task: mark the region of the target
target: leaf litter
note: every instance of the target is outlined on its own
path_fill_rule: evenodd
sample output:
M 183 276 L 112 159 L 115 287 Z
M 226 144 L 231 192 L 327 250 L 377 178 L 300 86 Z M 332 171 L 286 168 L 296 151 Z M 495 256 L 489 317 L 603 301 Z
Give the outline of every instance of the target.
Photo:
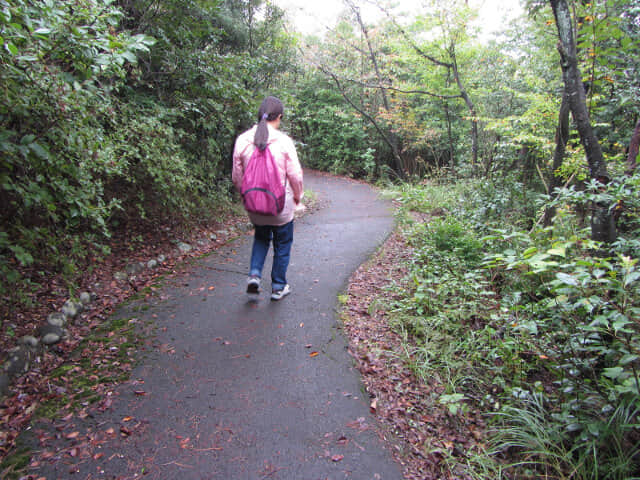
M 83 344 L 83 340 L 103 325 L 117 305 L 139 292 L 147 296 L 155 295 L 157 276 L 183 273 L 182 260 L 170 258 L 156 270 L 145 272 L 123 286 L 112 280 L 114 271 L 122 270 L 126 262 L 147 260 L 170 246 L 171 240 L 164 238 L 146 242 L 133 253 L 126 242 L 112 245 L 112 255 L 96 264 L 81 289 L 100 283 L 102 297 L 86 312 L 69 326 L 69 339 L 43 353 L 32 370 L 16 380 L 9 395 L 0 402 L 0 462 L 12 453 L 19 435 L 30 423 L 39 407 L 65 399 L 59 409 L 57 421 L 48 420 L 58 433 L 34 432 L 42 450 L 30 460 L 32 468 L 44 461 L 55 461 L 61 457 L 101 459 L 104 454 L 95 450 L 118 435 L 129 437 L 144 426 L 128 416 L 117 426 L 98 426 L 83 433 L 76 429 L 75 420 L 92 416 L 91 410 L 106 411 L 113 403 L 112 390 L 132 369 L 130 358 L 137 346 L 133 345 L 121 355 L 121 348 L 111 349 L 115 345 L 124 345 L 128 340 L 116 332 L 109 332 L 110 342 Z M 350 340 L 350 352 L 355 359 L 370 398 L 370 410 L 387 428 L 387 436 L 395 446 L 394 454 L 403 467 L 406 479 L 466 479 L 463 471 L 452 464 L 452 457 L 464 462 L 465 452 L 480 447 L 485 427 L 480 414 L 472 411 L 452 417 L 446 407 L 431 400 L 445 390 L 434 378 L 427 383 L 416 377 L 395 353 L 400 351 L 401 339 L 388 325 L 387 316 L 381 306 L 394 300 L 394 294 L 384 288 L 392 283 L 400 283 L 406 274 L 399 259 L 408 259 L 411 250 L 396 232 L 390 237 L 375 259 L 359 268 L 351 278 L 344 309 L 347 319 L 344 329 Z M 15 337 L 30 334 L 51 311 L 59 309 L 69 295 L 63 279 L 51 275 L 35 295 L 35 306 L 15 315 Z M 90 373 L 85 367 L 76 366 L 72 373 L 52 378 L 52 373 L 82 358 L 94 367 Z M 92 382 L 80 392 L 76 391 L 73 379 L 84 375 Z M 60 450 L 50 451 L 49 447 L 56 436 L 71 444 Z M 364 431 L 370 427 L 363 417 L 346 426 Z M 15 338 L 0 335 L 0 348 L 6 352 Z M 231 230 L 244 220 L 233 217 L 227 225 L 216 227 Z M 11 305 L 0 304 L 0 315 L 9 319 Z M 204 253 L 202 248 L 193 250 L 187 257 L 196 257 Z M 211 250 L 224 243 L 225 239 L 219 239 L 207 248 Z M 90 402 L 83 398 L 87 390 L 94 396 Z M 133 395 L 146 396 L 145 390 L 136 389 Z M 334 455 L 331 460 L 339 462 L 341 455 Z M 213 291 L 216 286 L 208 285 L 204 290 Z M 343 437 L 337 441 L 341 444 L 349 441 Z M 22 477 L 36 480 L 37 476 Z
M 26 480 L 39 478 L 33 475 L 21 476 L 24 467 L 15 467 L 9 460 L 16 451 L 18 439 L 36 420 L 53 425 L 58 434 L 52 436 L 42 431 L 33 432 L 40 450 L 32 452 L 31 465 L 37 466 L 44 461 L 54 461 L 64 455 L 74 458 L 102 455 L 91 451 L 106 438 L 119 434 L 123 436 L 133 435 L 141 425 L 128 424 L 104 430 L 82 433 L 74 429 L 74 422 L 92 417 L 92 410 L 104 411 L 112 407 L 114 387 L 129 378 L 137 351 L 156 347 L 149 341 L 141 341 L 140 336 L 132 337 L 130 330 L 140 327 L 134 318 L 114 328 L 108 321 L 118 305 L 135 296 L 145 298 L 156 296 L 160 279 L 178 277 L 190 269 L 190 259 L 197 258 L 224 245 L 229 238 L 242 231 L 247 217 L 230 215 L 221 223 L 194 226 L 181 230 L 174 225 L 142 225 L 130 228 L 129 235 L 114 234 L 110 248 L 112 253 L 104 258 L 88 255 L 75 291 L 95 292 L 100 297 L 83 312 L 65 326 L 69 333 L 63 341 L 39 352 L 28 372 L 14 379 L 8 394 L 0 399 L 0 477 L 17 476 Z M 7 297 L 0 298 L 0 317 L 12 325 L 9 335 L 6 330 L 0 331 L 0 361 L 4 361 L 9 350 L 15 346 L 15 339 L 34 333 L 52 311 L 58 311 L 69 297 L 68 281 L 50 271 L 39 271 L 40 288 L 31 294 L 33 306 L 16 305 Z M 125 266 L 155 258 L 163 252 L 167 260 L 154 269 L 147 269 L 124 282 L 114 281 L 114 272 L 125 270 Z M 198 247 L 184 255 L 176 256 L 173 237 L 177 234 Z M 47 446 L 57 437 L 73 444 L 58 451 L 50 451 Z M 209 238 L 211 231 L 226 232 L 207 243 L 197 242 L 201 238 Z M 167 354 L 175 354 L 175 350 L 168 344 L 159 348 Z M 139 388 L 133 391 L 134 396 L 146 396 L 147 392 Z M 205 285 L 203 291 L 214 292 L 216 285 Z
M 481 450 L 486 428 L 481 413 L 472 409 L 452 415 L 446 406 L 436 400 L 446 389 L 436 378 L 424 380 L 416 376 L 403 360 L 402 338 L 389 325 L 389 316 L 383 307 L 400 299 L 397 290 L 407 276 L 406 265 L 411 257 L 411 249 L 399 232 L 394 232 L 373 259 L 360 267 L 351 277 L 342 311 L 345 332 L 349 341 L 349 351 L 355 360 L 370 398 L 370 411 L 382 423 L 385 437 L 394 447 L 394 456 L 403 466 L 405 478 L 413 480 L 466 480 L 471 478 L 465 471 L 464 466 L 468 453 Z M 358 429 L 368 428 L 363 418 L 346 426 Z

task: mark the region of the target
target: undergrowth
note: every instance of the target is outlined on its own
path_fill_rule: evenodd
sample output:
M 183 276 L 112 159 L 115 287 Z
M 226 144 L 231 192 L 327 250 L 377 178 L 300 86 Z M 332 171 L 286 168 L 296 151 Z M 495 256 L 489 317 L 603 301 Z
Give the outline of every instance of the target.
M 473 407 L 486 413 L 491 425 L 487 452 L 468 461 L 468 474 L 477 478 L 640 479 L 640 433 L 637 413 L 640 406 L 640 271 L 636 261 L 639 248 L 637 215 L 640 203 L 632 193 L 638 182 L 638 175 L 613 185 L 607 192 L 566 190 L 553 202 L 558 211 L 553 226 L 544 228 L 535 224 L 545 203 L 539 201 L 537 210 L 530 205 L 533 194 L 512 183 L 495 184 L 464 182 L 453 185 L 406 186 L 388 193 L 401 204 L 400 214 L 402 229 L 414 252 L 410 268 L 410 290 L 392 307 L 392 324 L 405 338 L 406 363 L 422 378 L 436 378 L 446 387 L 439 400 L 454 414 Z M 604 195 L 610 204 L 626 206 L 617 243 L 606 246 L 594 243 L 575 212 L 584 210 L 592 200 L 602 201 Z

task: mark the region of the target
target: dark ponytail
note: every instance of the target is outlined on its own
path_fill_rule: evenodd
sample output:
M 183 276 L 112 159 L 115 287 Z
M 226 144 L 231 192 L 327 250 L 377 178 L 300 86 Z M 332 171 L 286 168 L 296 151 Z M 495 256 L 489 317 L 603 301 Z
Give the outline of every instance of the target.
M 266 150 L 268 139 L 268 133 L 267 122 L 275 120 L 281 115 L 283 114 L 283 104 L 278 98 L 271 96 L 264 98 L 258 112 L 258 124 L 254 138 L 254 144 L 261 150 Z

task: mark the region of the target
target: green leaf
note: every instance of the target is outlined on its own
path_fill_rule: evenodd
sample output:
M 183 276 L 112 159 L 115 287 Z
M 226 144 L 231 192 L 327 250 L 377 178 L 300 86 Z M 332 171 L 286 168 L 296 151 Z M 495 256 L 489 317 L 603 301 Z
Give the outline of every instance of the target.
M 578 286 L 578 280 L 571 275 L 570 275 L 563 272 L 559 272 L 556 274 L 556 278 L 566 285 L 574 286 Z
M 5 44 L 8 51 L 13 55 L 17 55 L 19 51 L 17 47 L 11 42 Z
M 112 63 L 112 56 L 107 54 L 101 54 L 96 57 L 95 62 L 98 65 L 108 65 Z
M 127 51 L 123 53 L 122 56 L 124 58 L 131 63 L 137 63 L 137 59 L 138 60 L 136 56 L 133 52 L 129 51 Z
M 637 280 L 640 276 L 640 271 L 634 271 L 625 276 L 624 281 L 624 287 L 626 287 Z
M 16 258 L 22 266 L 27 266 L 32 264 L 34 260 L 31 254 L 27 252 L 24 248 L 18 245 L 13 245 L 8 248 L 14 253 Z
M 626 331 L 625 328 L 631 324 L 631 322 L 626 316 L 619 314 L 617 319 L 613 322 L 612 326 L 615 332 L 618 333 L 622 331 Z
M 554 247 L 556 248 L 549 249 L 546 254 L 553 255 L 562 257 L 566 257 L 566 248 L 564 247 Z
M 640 357 L 638 355 L 630 354 L 626 354 L 619 360 L 619 364 L 622 365 L 626 365 L 633 362 L 637 361 Z
M 603 375 L 610 379 L 615 380 L 619 379 L 624 376 L 626 372 L 625 372 L 624 368 L 620 367 L 613 367 L 609 368 L 605 368 L 603 371 Z
M 44 160 L 50 159 L 49 158 L 49 153 L 40 145 L 36 143 L 30 143 L 29 147 L 33 153 L 34 153 L 40 158 Z

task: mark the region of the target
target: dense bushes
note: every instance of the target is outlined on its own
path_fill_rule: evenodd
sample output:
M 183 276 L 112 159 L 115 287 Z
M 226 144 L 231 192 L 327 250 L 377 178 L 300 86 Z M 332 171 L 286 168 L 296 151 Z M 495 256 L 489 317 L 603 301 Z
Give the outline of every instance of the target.
M 0 110 L 0 149 L 2 153 L 0 194 L 2 235 L 0 246 L 1 292 L 19 278 L 13 266 L 14 259 L 24 266 L 35 262 L 65 266 L 63 258 L 81 239 L 108 234 L 107 222 L 116 208 L 122 206 L 119 199 L 105 196 L 104 181 L 122 168 L 117 157 L 108 153 L 108 120 L 113 114 L 114 103 L 111 92 L 124 78 L 127 66 L 136 61 L 136 54 L 149 48 L 153 41 L 147 37 L 115 33 L 114 28 L 119 22 L 120 12 L 112 6 L 95 2 L 2 2 L 1 28 L 4 46 L 0 53 L 0 82 L 4 86 Z
M 375 178 L 383 173 L 377 165 L 375 156 L 377 144 L 375 138 L 369 131 L 367 123 L 344 105 L 344 99 L 321 78 L 313 76 L 301 82 L 297 89 L 292 124 L 294 137 L 302 143 L 300 150 L 301 159 L 307 167 L 360 178 Z
M 587 192 L 565 191 L 556 201 L 560 211 L 554 226 L 523 231 L 514 226 L 524 211 L 502 209 L 489 198 L 503 199 L 506 192 L 489 188 L 469 190 L 461 185 L 420 188 L 425 197 L 441 199 L 433 209 L 455 211 L 455 218 L 433 220 L 427 224 L 408 223 L 408 234 L 415 251 L 408 297 L 396 307 L 397 328 L 412 334 L 416 343 L 409 361 L 423 377 L 436 375 L 446 381 L 445 400 L 470 401 L 486 411 L 493 411 L 493 453 L 515 463 L 509 475 L 560 478 L 631 478 L 640 473 L 640 438 L 637 427 L 640 404 L 640 270 L 638 266 L 638 204 L 632 189 L 640 175 L 635 176 L 604 192 L 596 190 L 593 195 L 608 195 L 614 204 L 626 206 L 627 231 L 616 244 L 605 249 L 590 240 L 588 230 L 581 228 L 572 213 L 585 207 L 577 204 L 594 200 Z M 407 187 L 400 198 L 410 205 L 420 196 Z M 494 206 L 492 215 L 478 205 Z M 487 466 L 488 458 L 479 461 Z
M 148 15 L 144 2 L 115 2 L 108 0 L 66 0 L 58 1 L 0 0 L 0 204 L 0 295 L 19 292 L 12 284 L 38 281 L 39 272 L 63 273 L 72 281 L 76 263 L 90 250 L 100 249 L 114 229 L 144 222 L 150 226 L 166 220 L 176 221 L 214 213 L 229 197 L 229 158 L 235 134 L 252 120 L 250 98 L 259 100 L 266 74 L 273 81 L 287 68 L 292 58 L 291 41 L 283 32 L 280 10 L 260 4 L 178 2 L 163 0 L 157 15 Z M 253 23 L 231 21 L 245 18 L 243 8 L 266 9 Z

